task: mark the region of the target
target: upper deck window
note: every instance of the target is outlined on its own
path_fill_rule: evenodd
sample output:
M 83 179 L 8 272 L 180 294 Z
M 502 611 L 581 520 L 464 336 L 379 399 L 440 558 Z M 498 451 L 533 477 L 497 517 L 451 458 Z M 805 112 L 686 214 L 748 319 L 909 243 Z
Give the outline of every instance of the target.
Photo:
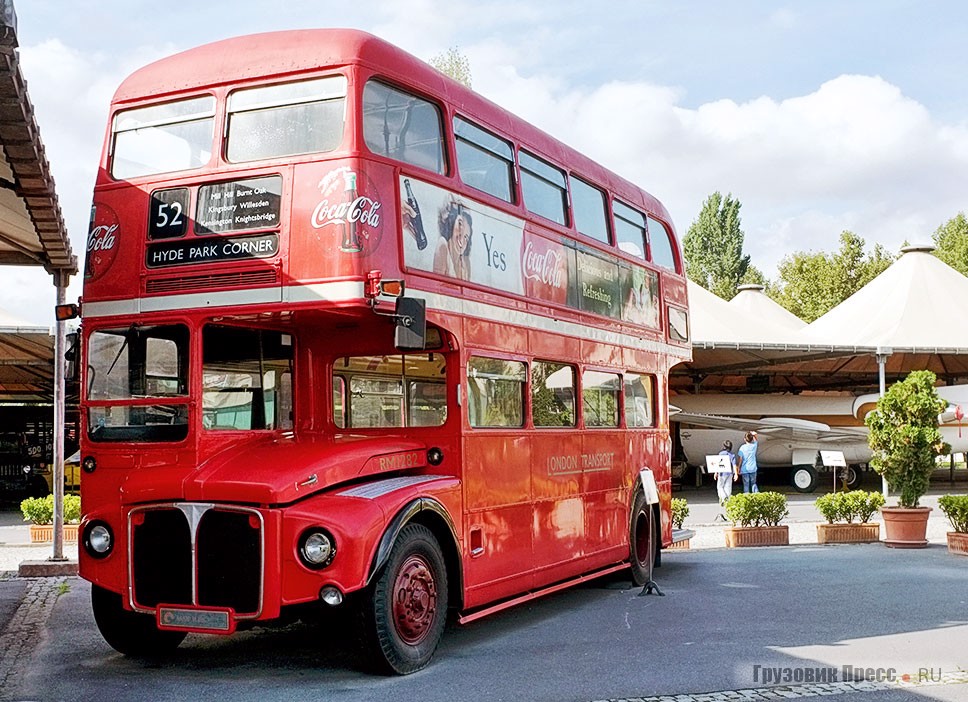
M 227 160 L 234 162 L 260 160 L 302 154 L 333 151 L 341 143 L 344 129 L 347 82 L 345 76 L 333 76 L 319 79 L 239 90 L 230 94 L 228 100 Z
M 428 101 L 371 79 L 363 90 L 363 127 L 365 143 L 373 153 L 417 166 L 442 174 L 445 170 L 442 123 L 440 113 L 436 106 Z
M 648 223 L 649 243 L 651 255 L 651 260 L 658 265 L 673 270 L 677 270 L 675 256 L 673 250 L 673 245 L 669 233 L 664 225 L 660 222 L 651 217 L 648 217 Z
M 615 200 L 613 206 L 615 235 L 618 248 L 622 251 L 642 259 L 646 261 L 646 243 L 647 239 L 646 216 L 638 211 Z
M 459 117 L 454 117 L 454 128 L 456 139 L 457 164 L 461 180 L 469 186 L 488 193 L 508 202 L 513 202 L 513 150 L 510 143 Z
M 581 233 L 603 243 L 609 243 L 609 239 L 605 203 L 605 195 L 601 190 L 577 178 L 571 178 L 571 184 L 573 209 L 576 229 Z
M 113 132 L 111 174 L 115 180 L 203 167 L 210 160 L 214 135 L 215 98 L 211 95 L 186 100 L 119 112 L 113 120 Z
M 567 224 L 567 195 L 566 176 L 562 170 L 522 150 L 519 155 L 522 183 L 522 191 L 525 204 L 529 211 L 562 225 Z

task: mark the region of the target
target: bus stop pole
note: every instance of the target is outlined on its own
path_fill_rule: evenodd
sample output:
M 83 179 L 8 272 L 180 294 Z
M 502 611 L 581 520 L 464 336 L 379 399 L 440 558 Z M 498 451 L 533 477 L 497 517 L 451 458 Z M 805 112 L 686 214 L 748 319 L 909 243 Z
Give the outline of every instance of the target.
M 56 320 L 55 325 L 54 356 L 53 360 L 54 382 L 54 413 L 52 487 L 54 498 L 53 537 L 53 552 L 50 561 L 64 561 L 63 529 L 64 519 L 64 444 L 65 422 L 65 344 L 66 338 L 64 321 Z M 57 305 L 63 305 L 66 300 L 66 291 L 69 275 L 65 270 L 57 270 L 54 274 Z

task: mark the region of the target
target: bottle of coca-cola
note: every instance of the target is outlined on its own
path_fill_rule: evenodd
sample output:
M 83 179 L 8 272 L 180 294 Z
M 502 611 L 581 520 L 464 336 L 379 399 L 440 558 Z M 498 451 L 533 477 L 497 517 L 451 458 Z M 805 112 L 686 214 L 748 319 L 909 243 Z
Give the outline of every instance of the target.
M 417 247 L 420 250 L 426 249 L 428 241 L 424 229 L 421 215 L 418 203 L 413 193 L 409 179 L 405 179 L 404 184 L 406 192 L 407 203 L 413 211 L 414 215 L 412 221 L 412 230 L 415 236 Z
M 362 251 L 362 244 L 357 230 L 359 214 L 356 210 L 355 204 L 357 200 L 357 188 L 356 184 L 357 176 L 355 172 L 349 171 L 344 176 L 345 191 L 344 200 L 347 206 L 343 226 L 343 238 L 340 248 L 341 252 L 353 253 Z

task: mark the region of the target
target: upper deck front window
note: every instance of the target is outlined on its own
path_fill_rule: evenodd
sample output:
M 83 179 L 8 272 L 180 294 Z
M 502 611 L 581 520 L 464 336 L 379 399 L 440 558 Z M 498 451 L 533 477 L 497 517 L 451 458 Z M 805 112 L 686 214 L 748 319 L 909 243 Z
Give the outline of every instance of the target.
M 116 180 L 202 167 L 210 161 L 214 134 L 215 99 L 212 95 L 119 112 L 113 120 L 111 176 Z
M 341 143 L 344 129 L 347 83 L 345 76 L 332 76 L 319 79 L 239 90 L 230 94 L 228 100 L 227 159 L 233 162 L 260 160 L 295 155 L 333 151 Z

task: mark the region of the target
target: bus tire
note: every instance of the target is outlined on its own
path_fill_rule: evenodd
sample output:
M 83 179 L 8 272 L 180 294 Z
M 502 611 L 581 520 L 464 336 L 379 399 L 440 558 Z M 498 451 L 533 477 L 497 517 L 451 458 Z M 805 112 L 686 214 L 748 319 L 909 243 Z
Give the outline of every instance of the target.
M 806 465 L 799 465 L 793 467 L 791 474 L 791 481 L 792 485 L 798 492 L 805 493 L 810 493 L 814 492 L 817 486 L 817 474 L 813 467 Z
M 657 557 L 657 526 L 653 507 L 647 503 L 643 491 L 637 490 L 634 498 L 630 521 L 630 559 L 633 583 L 637 586 L 645 585 L 650 579 Z
M 127 656 L 144 658 L 157 657 L 172 651 L 179 646 L 186 636 L 186 632 L 161 630 L 157 628 L 154 616 L 128 611 L 123 608 L 121 595 L 94 585 L 91 594 L 93 612 L 96 624 L 102 636 L 109 645 L 117 651 Z
M 410 523 L 400 531 L 385 565 L 369 589 L 367 601 L 363 603 L 363 645 L 369 662 L 383 672 L 404 675 L 418 671 L 429 663 L 441 639 L 446 622 L 448 599 L 447 571 L 441 549 L 432 532 L 422 524 Z

